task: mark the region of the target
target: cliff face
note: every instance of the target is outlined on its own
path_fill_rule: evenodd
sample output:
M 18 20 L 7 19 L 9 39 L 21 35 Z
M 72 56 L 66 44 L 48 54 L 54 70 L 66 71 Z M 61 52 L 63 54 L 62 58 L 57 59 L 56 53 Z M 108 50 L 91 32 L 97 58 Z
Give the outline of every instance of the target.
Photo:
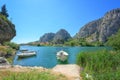
M 53 37 L 53 42 L 56 43 L 62 44 L 65 40 L 66 41 L 71 38 L 70 34 L 64 29 L 60 29 L 55 35 L 54 39 Z
M 41 37 L 40 38 L 40 42 L 48 42 L 52 41 L 55 35 L 55 33 L 46 33 Z
M 41 37 L 40 38 L 40 42 L 52 42 L 58 44 L 60 44 L 72 37 L 70 35 L 65 29 L 61 29 L 56 33 L 46 33 Z
M 89 42 L 99 41 L 102 42 L 106 42 L 109 36 L 110 37 L 112 35 L 114 35 L 120 28 L 120 8 L 116 9 L 115 9 L 108 12 L 101 18 L 97 20 L 90 22 L 81 28 L 79 32 L 75 35 L 75 38 L 84 38 Z
M 15 25 L 10 22 L 6 17 L 0 14 L 0 43 L 7 42 L 5 41 L 10 41 L 15 35 L 16 37 L 16 34 Z

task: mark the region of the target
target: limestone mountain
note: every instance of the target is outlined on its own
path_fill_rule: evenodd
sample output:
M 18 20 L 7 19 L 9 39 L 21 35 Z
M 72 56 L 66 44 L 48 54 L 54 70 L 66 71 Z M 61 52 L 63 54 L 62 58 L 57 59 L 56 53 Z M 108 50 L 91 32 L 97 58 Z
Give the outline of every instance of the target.
M 16 37 L 16 33 L 15 26 L 16 25 L 12 24 L 12 22 L 7 19 L 4 15 L 0 14 L 0 43 L 7 42 L 5 41 L 10 41 L 15 35 Z
M 62 44 L 62 43 L 72 37 L 70 35 L 65 29 L 60 29 L 58 32 L 54 33 L 46 33 L 42 36 L 40 38 L 40 42 L 50 42 L 58 44 Z
M 112 35 L 114 35 L 120 28 L 120 8 L 116 8 L 118 9 L 114 9 L 108 12 L 101 18 L 97 20 L 90 22 L 81 28 L 79 32 L 75 35 L 75 38 L 84 38 L 87 40 L 85 41 L 92 42 L 98 41 L 102 42 L 106 42 L 109 36 L 110 37 Z
M 53 37 L 53 42 L 58 44 L 62 44 L 65 40 L 66 41 L 71 38 L 70 34 L 64 29 L 60 29 L 55 35 L 54 39 Z
M 52 41 L 55 35 L 55 33 L 46 33 L 41 37 L 40 38 L 40 42 L 48 42 Z

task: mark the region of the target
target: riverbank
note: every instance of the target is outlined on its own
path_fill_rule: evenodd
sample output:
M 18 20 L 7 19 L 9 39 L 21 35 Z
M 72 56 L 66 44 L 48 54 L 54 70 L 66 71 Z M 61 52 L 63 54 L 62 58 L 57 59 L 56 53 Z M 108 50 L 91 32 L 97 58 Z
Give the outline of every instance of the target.
M 37 66 L 33 67 L 23 67 L 18 65 L 14 66 L 8 66 L 0 67 L 0 72 L 2 72 L 7 73 L 5 72 L 9 73 L 7 72 L 21 73 L 29 73 L 30 71 L 30 73 L 35 71 L 36 73 L 36 75 L 31 75 L 34 77 L 39 73 L 44 73 L 42 72 L 49 73 L 51 76 L 56 77 L 58 78 L 54 80 L 81 80 L 79 75 L 80 73 L 80 67 L 74 64 L 69 64 L 67 65 L 57 65 L 53 68 L 52 69 L 48 69 L 41 67 L 35 67 Z M 0 77 L 3 77 L 1 75 L 0 73 Z M 5 76 L 7 75 L 2 75 Z

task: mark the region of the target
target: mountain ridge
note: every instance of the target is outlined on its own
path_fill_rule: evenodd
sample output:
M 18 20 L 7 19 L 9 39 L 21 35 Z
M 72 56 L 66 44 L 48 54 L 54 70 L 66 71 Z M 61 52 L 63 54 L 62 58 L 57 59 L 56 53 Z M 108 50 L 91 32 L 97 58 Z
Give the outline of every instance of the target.
M 42 42 L 51 42 L 55 44 L 61 44 L 65 41 L 66 41 L 71 38 L 71 36 L 65 29 L 61 29 L 55 33 L 46 33 L 42 36 L 41 36 L 39 41 Z
M 96 42 L 94 41 L 106 42 L 107 40 L 110 36 L 115 34 L 120 28 L 120 8 L 116 8 L 118 9 L 114 9 L 110 11 L 107 12 L 107 14 L 106 12 L 104 16 L 96 20 L 90 22 L 84 25 L 75 36 L 75 38 L 85 38 L 87 42 Z

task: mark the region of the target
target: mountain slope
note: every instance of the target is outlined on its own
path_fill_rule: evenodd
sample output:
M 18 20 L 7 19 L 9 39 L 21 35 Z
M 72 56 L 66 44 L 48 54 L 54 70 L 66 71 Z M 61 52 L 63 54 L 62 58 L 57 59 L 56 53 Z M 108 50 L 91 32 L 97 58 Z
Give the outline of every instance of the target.
M 54 39 L 53 37 L 53 42 L 59 44 L 63 44 L 64 41 L 66 41 L 71 38 L 70 34 L 64 29 L 60 29 L 55 35 Z
M 112 35 L 114 35 L 120 28 L 120 8 L 116 9 L 115 9 L 108 12 L 101 18 L 97 20 L 90 22 L 81 28 L 79 32 L 75 35 L 75 38 L 84 38 L 87 40 L 85 41 L 92 42 L 98 41 L 102 42 L 106 42 L 109 36 L 110 37 Z
M 44 35 L 40 37 L 40 42 L 48 42 L 52 41 L 55 35 L 55 33 L 45 33 Z
M 46 33 L 42 36 L 40 38 L 40 42 L 51 42 L 57 44 L 62 44 L 62 43 L 72 37 L 70 35 L 65 29 L 60 29 L 58 32 L 54 33 Z

